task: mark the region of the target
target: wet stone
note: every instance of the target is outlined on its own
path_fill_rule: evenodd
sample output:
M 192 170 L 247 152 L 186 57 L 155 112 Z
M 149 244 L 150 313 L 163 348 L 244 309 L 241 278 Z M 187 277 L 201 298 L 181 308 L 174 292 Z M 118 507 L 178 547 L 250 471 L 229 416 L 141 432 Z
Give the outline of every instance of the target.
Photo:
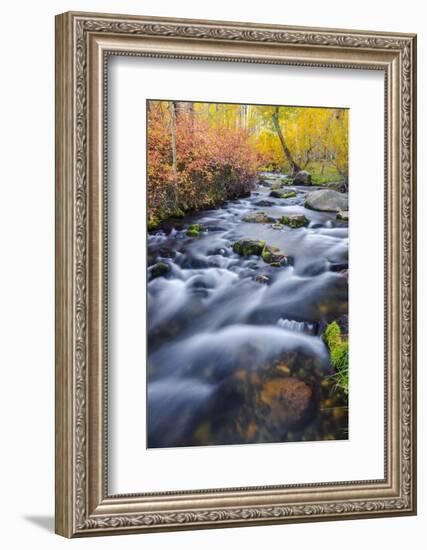
M 259 274 L 255 277 L 255 281 L 262 284 L 268 284 L 270 280 L 270 278 L 265 274 Z
M 265 241 L 261 240 L 246 239 L 242 239 L 237 242 L 233 244 L 233 248 L 234 252 L 235 252 L 241 256 L 250 256 L 252 255 L 261 256 L 265 245 Z
M 292 215 L 290 216 L 284 216 L 280 219 L 280 223 L 284 225 L 286 225 L 292 228 L 297 228 L 306 227 L 309 225 L 309 221 L 306 216 L 302 215 Z
M 295 198 L 297 195 L 298 194 L 294 191 L 283 192 L 281 191 L 274 190 L 270 192 L 270 196 L 274 198 L 285 199 L 291 198 Z
M 170 271 L 170 266 L 167 264 L 163 262 L 157 262 L 149 271 L 151 280 L 152 279 L 167 275 Z
M 263 212 L 255 212 L 247 214 L 242 218 L 242 221 L 249 223 L 270 223 L 275 221 L 275 219 L 269 216 Z

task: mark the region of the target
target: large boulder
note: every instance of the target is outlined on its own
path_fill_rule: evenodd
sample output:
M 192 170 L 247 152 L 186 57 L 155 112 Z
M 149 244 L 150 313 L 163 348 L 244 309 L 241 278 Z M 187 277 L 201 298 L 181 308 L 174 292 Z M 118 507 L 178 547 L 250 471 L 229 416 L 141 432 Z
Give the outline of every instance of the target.
M 348 211 L 348 195 L 329 189 L 323 189 L 319 190 L 316 190 L 309 193 L 306 198 L 305 207 L 313 210 L 331 212 Z
M 306 171 L 302 170 L 298 172 L 297 173 L 293 179 L 293 183 L 296 185 L 308 185 L 306 186 L 312 185 L 312 183 L 311 174 Z
M 302 380 L 291 377 L 279 377 L 267 380 L 261 388 L 259 396 L 261 404 L 265 405 L 268 412 L 275 420 L 288 428 L 294 427 L 303 422 L 305 418 L 309 416 L 310 407 L 312 407 L 314 394 L 313 389 L 306 383 Z
M 280 191 L 274 190 L 273 189 L 270 193 L 270 196 L 274 198 L 286 199 L 289 198 L 295 198 L 297 195 L 295 191 L 288 191 L 284 193 Z
M 261 211 L 257 211 L 255 212 L 249 213 L 245 215 L 242 219 L 244 222 L 253 223 L 271 223 L 277 221 L 273 218 L 265 213 Z

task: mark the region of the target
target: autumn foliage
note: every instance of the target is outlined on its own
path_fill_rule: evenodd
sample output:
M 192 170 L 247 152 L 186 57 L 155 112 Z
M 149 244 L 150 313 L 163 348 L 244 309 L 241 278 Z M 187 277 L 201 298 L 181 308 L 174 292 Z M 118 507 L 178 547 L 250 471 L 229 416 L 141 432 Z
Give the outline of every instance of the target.
M 221 125 L 213 126 L 208 120 L 189 112 L 179 112 L 173 122 L 168 102 L 152 102 L 148 114 L 148 218 L 151 226 L 168 217 L 181 215 L 185 211 L 215 206 L 226 200 L 247 194 L 254 184 L 260 162 L 260 156 L 250 142 L 248 131 L 243 128 L 230 128 Z M 176 159 L 174 167 L 172 136 L 173 130 L 176 150 Z
M 148 215 L 149 227 L 153 228 L 164 218 L 182 216 L 185 212 L 219 205 L 226 200 L 247 194 L 256 181 L 258 172 L 264 170 L 276 170 L 292 174 L 297 167 L 311 172 L 313 183 L 322 184 L 331 181 L 348 181 L 348 111 L 344 109 L 204 103 L 198 102 L 148 101 L 147 138 L 148 157 L 147 161 Z

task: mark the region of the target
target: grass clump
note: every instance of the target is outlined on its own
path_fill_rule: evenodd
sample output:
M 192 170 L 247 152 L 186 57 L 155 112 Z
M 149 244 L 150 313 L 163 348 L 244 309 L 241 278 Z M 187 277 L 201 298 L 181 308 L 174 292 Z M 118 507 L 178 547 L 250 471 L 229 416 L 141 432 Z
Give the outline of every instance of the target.
M 341 388 L 348 395 L 348 386 L 349 382 L 348 375 L 348 361 L 349 347 L 347 338 L 342 335 L 341 330 L 337 322 L 335 321 L 329 324 L 328 324 L 324 333 L 324 339 L 328 347 L 330 353 L 331 363 L 336 372 L 333 376 L 336 382 L 337 386 Z
M 315 185 L 321 185 L 333 182 L 337 179 L 329 175 L 327 176 L 315 174 L 312 174 L 312 184 Z
M 198 224 L 193 224 L 189 226 L 186 233 L 188 237 L 196 237 L 200 236 L 201 226 Z

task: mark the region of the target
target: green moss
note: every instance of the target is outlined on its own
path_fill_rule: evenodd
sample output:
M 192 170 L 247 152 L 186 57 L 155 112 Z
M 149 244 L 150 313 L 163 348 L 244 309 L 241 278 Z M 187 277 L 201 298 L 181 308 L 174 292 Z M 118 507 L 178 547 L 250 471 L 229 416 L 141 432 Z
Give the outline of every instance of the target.
M 348 361 L 349 347 L 347 338 L 342 336 L 340 327 L 336 321 L 334 321 L 327 326 L 324 335 L 324 339 L 329 349 L 332 367 L 333 366 L 336 372 L 334 378 L 338 386 L 348 395 Z
M 185 217 L 185 213 L 181 208 L 177 208 L 173 210 L 172 210 L 170 214 L 170 217 L 177 218 L 181 218 Z
M 336 177 L 335 179 L 333 176 L 328 175 L 324 176 L 322 175 L 312 174 L 312 184 L 317 185 L 321 185 L 329 183 L 335 181 Z
M 152 218 L 148 220 L 147 225 L 148 231 L 151 231 L 157 228 L 160 222 L 156 218 Z
M 200 236 L 201 226 L 198 224 L 193 224 L 188 227 L 186 234 L 191 237 L 196 237 Z
M 271 245 L 265 245 L 261 255 L 263 260 L 274 267 L 281 267 L 282 262 L 285 258 L 278 247 Z
M 247 257 L 253 255 L 259 256 L 262 255 L 265 245 L 265 241 L 263 240 L 243 239 L 233 244 L 233 248 L 234 252 L 235 252 L 241 256 Z
M 261 255 L 263 260 L 267 263 L 271 263 L 272 259 L 272 251 L 266 247 L 263 250 Z
M 324 185 L 324 184 L 336 182 L 342 179 L 342 175 L 338 171 L 336 167 L 333 162 L 325 161 L 310 161 L 308 168 L 312 177 L 312 184 L 315 185 Z

